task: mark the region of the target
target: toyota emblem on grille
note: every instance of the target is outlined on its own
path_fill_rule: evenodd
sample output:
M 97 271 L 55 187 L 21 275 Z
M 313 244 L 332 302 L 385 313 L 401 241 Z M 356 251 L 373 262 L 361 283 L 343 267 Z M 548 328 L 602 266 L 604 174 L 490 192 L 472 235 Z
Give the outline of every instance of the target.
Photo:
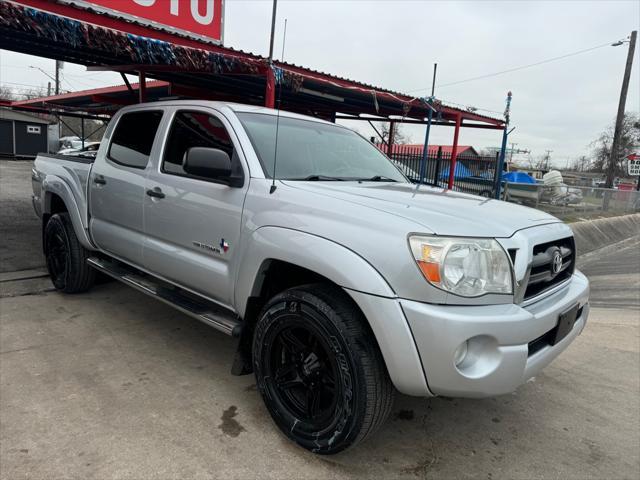
M 552 271 L 554 275 L 559 273 L 562 268 L 563 263 L 563 259 L 561 254 L 560 251 L 555 251 L 553 255 L 552 264 Z

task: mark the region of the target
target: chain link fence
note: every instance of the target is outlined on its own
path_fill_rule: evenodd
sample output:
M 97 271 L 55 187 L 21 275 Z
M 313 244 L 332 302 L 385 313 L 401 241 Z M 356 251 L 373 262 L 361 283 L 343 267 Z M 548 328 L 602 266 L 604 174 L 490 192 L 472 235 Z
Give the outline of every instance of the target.
M 507 201 L 521 204 L 545 211 L 561 219 L 569 221 L 619 215 L 640 211 L 640 192 L 633 190 L 623 190 L 589 187 L 581 187 L 564 185 L 552 186 L 547 186 L 540 184 L 523 184 L 506 182 L 503 187 L 502 198 Z

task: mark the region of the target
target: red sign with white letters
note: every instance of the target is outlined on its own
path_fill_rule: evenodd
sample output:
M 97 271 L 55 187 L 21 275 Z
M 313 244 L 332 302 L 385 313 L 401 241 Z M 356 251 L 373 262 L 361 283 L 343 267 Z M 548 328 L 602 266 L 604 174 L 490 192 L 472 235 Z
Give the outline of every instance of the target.
M 132 20 L 145 25 L 159 27 L 171 32 L 177 32 L 194 38 L 222 43 L 223 33 L 224 0 L 57 0 L 58 3 L 66 4 L 83 9 L 89 9 L 116 17 Z M 55 12 L 55 2 L 46 2 L 51 5 L 46 9 Z M 33 2 L 23 2 L 28 4 Z

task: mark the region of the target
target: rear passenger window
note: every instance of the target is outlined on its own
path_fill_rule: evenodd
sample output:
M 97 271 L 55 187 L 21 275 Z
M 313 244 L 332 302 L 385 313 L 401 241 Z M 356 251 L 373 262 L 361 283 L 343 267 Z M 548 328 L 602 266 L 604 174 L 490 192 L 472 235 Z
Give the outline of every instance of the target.
M 162 116 L 162 112 L 158 111 L 145 111 L 141 112 L 133 112 L 124 114 L 119 120 L 112 138 L 108 154 L 109 159 L 120 164 L 131 167 L 144 169 L 148 163 L 149 157 L 153 144 Z
M 176 114 L 169 132 L 162 167 L 162 172 L 190 177 L 182 168 L 184 157 L 188 149 L 194 147 L 204 147 L 220 149 L 226 152 L 232 160 L 232 176 L 242 175 L 242 168 L 235 152 L 231 139 L 226 129 L 219 119 L 209 114 L 195 111 L 181 111 Z

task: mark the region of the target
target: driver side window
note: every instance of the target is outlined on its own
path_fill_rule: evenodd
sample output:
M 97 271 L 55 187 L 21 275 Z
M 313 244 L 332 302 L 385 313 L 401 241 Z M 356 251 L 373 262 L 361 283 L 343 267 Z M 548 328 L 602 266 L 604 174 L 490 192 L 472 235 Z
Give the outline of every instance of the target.
M 201 179 L 185 172 L 183 168 L 184 159 L 187 151 L 193 147 L 203 147 L 220 149 L 226 152 L 232 160 L 232 176 L 242 176 L 242 168 L 238 157 L 235 151 L 231 138 L 222 122 L 214 116 L 203 112 L 195 111 L 179 111 L 175 115 L 170 128 L 165 149 L 161 170 L 164 173 Z

